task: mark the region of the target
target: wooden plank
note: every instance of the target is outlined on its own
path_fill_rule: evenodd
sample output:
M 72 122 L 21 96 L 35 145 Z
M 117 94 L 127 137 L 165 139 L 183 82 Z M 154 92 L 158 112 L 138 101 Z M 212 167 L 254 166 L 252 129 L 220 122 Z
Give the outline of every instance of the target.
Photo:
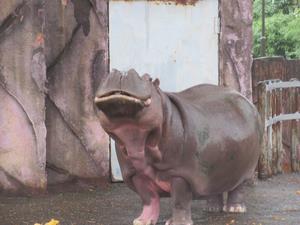
M 286 61 L 284 57 L 274 57 L 272 58 L 268 58 L 268 62 L 269 72 L 268 76 L 266 80 L 275 79 L 279 79 L 284 81 L 286 76 Z
M 298 167 L 300 171 L 300 120 L 296 120 L 296 131 L 294 135 L 294 136 L 296 140 L 296 145 L 297 157 Z M 300 111 L 300 88 L 297 88 L 296 91 L 296 101 L 295 105 L 298 107 L 296 108 L 299 113 Z M 300 66 L 300 63 L 299 64 Z
M 272 171 L 273 163 L 273 148 L 272 150 L 273 144 L 273 130 L 272 126 L 268 126 L 267 129 L 267 157 L 268 165 L 267 170 L 268 168 L 268 173 L 269 177 L 273 175 Z M 271 114 L 273 113 L 272 106 L 272 92 L 270 92 L 266 91 L 266 103 L 267 101 L 266 108 L 266 118 L 270 119 L 273 115 Z
M 297 131 L 297 121 L 293 120 L 292 122 L 291 131 L 291 159 L 292 169 L 294 172 L 298 172 L 299 170 L 299 166 L 298 161 L 299 163 L 298 157 L 297 144 L 298 146 L 297 140 L 298 142 Z M 296 103 L 296 93 L 297 89 L 295 88 L 290 88 L 290 98 L 289 98 L 291 110 L 295 112 L 297 108 Z
M 286 63 L 286 75 L 285 80 L 289 80 L 294 78 L 298 78 L 296 79 L 300 80 L 300 60 L 287 60 Z
M 277 151 L 277 136 L 278 128 L 277 123 L 270 126 L 269 129 L 271 129 L 271 141 L 270 145 L 271 149 L 271 159 L 270 157 L 271 162 L 271 166 L 272 174 L 277 174 Z M 277 103 L 276 98 L 277 90 L 273 90 L 269 92 L 270 94 L 270 104 L 269 108 L 271 112 L 270 113 L 271 117 L 274 118 L 277 114 Z
M 253 96 L 253 101 L 255 104 L 258 100 L 258 86 L 260 81 L 264 81 L 267 76 L 268 72 L 268 68 L 267 63 L 264 59 L 265 58 L 258 58 L 254 60 L 252 68 L 252 78 Z
M 293 169 L 295 172 L 299 172 L 300 170 L 300 124 L 299 120 L 293 120 L 292 123 L 292 129 L 291 133 L 292 137 L 291 138 L 292 142 L 291 146 L 292 156 L 292 163 Z M 300 88 L 294 88 L 293 92 L 294 102 L 294 107 L 295 111 L 300 111 Z
M 258 58 L 254 59 L 253 65 L 252 68 L 252 77 L 253 97 L 254 104 L 257 100 L 257 86 L 260 81 L 270 80 L 277 79 L 285 80 L 284 78 L 286 75 L 286 60 L 282 57 L 261 57 L 263 58 Z
M 282 134 L 283 124 L 281 121 L 276 124 L 277 129 L 276 136 L 277 155 L 277 171 L 278 173 L 282 173 L 283 169 L 282 168 L 282 163 L 284 158 L 284 154 L 282 140 Z M 282 108 L 282 89 L 278 89 L 276 93 L 276 114 L 279 115 L 283 113 Z
M 262 151 L 259 159 L 258 166 L 258 177 L 261 179 L 265 179 L 269 177 L 269 168 L 268 170 L 269 165 L 268 158 L 267 141 L 268 137 L 267 135 L 267 131 L 264 127 L 264 131 L 262 145 Z M 261 115 L 262 123 L 264 126 L 267 119 L 267 102 L 266 87 L 265 83 L 261 83 L 257 86 L 258 94 L 258 100 L 257 107 L 260 114 Z

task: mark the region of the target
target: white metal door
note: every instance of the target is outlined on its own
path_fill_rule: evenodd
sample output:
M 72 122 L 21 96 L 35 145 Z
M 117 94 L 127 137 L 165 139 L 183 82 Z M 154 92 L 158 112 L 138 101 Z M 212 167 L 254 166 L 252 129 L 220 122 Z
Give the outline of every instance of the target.
M 179 91 L 200 83 L 209 83 L 218 84 L 218 35 L 219 31 L 218 6 L 218 0 L 203 0 L 199 1 L 194 5 L 181 5 L 161 3 L 150 1 L 109 1 L 109 28 L 110 50 L 110 69 L 126 70 L 133 68 L 140 74 L 148 73 L 154 78 L 159 78 L 161 89 L 167 91 Z M 122 178 L 115 153 L 114 144 L 112 143 L 111 155 L 112 177 L 114 181 L 122 180 Z

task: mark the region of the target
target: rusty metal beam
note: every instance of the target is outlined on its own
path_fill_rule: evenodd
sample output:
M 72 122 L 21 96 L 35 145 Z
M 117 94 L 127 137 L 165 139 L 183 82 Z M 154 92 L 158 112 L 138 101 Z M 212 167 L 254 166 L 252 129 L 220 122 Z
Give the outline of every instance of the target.
M 281 114 L 277 116 L 271 117 L 266 121 L 265 125 L 266 127 L 270 126 L 279 122 L 291 120 L 300 120 L 300 112 L 294 112 L 296 113 L 286 114 Z

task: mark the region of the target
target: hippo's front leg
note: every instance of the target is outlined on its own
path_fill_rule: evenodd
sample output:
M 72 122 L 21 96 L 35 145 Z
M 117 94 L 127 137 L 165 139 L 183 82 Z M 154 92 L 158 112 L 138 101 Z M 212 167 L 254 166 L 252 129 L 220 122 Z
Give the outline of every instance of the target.
M 159 216 L 160 206 L 160 200 L 155 186 L 153 183 L 148 177 L 140 175 L 135 175 L 132 179 L 134 180 L 132 180 L 137 192 L 141 198 L 143 206 L 143 210 L 140 216 L 133 221 L 133 225 L 155 225 L 157 222 Z
M 179 177 L 176 177 L 172 179 L 171 193 L 172 205 L 172 218 L 171 218 L 167 221 L 165 225 L 192 225 L 193 223 L 192 219 L 191 218 L 191 210 L 192 192 L 189 185 L 183 178 Z

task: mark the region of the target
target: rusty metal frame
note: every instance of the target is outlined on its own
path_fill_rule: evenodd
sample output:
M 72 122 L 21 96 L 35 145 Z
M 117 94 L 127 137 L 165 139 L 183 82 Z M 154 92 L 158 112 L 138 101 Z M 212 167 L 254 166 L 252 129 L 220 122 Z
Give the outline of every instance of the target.
M 281 114 L 277 116 L 271 117 L 266 122 L 265 126 L 268 127 L 279 122 L 290 120 L 295 120 L 299 121 L 300 119 L 300 112 L 294 112 L 296 113 L 286 114 Z
M 270 80 L 266 81 L 266 91 L 271 91 L 275 89 L 293 88 L 295 88 L 300 87 L 300 81 L 295 79 L 295 80 L 288 81 L 284 82 L 280 80 Z
M 283 81 L 277 79 L 275 80 L 267 80 L 262 82 L 266 85 L 266 91 L 269 92 L 273 90 L 279 89 L 290 88 L 300 88 L 300 81 L 296 79 L 288 81 L 283 82 Z M 272 117 L 268 117 L 270 118 L 265 122 L 265 128 L 266 128 L 275 124 L 278 122 L 280 122 L 290 120 L 295 120 L 299 121 L 300 119 L 300 112 L 297 112 L 289 114 L 284 114 L 276 115 Z

